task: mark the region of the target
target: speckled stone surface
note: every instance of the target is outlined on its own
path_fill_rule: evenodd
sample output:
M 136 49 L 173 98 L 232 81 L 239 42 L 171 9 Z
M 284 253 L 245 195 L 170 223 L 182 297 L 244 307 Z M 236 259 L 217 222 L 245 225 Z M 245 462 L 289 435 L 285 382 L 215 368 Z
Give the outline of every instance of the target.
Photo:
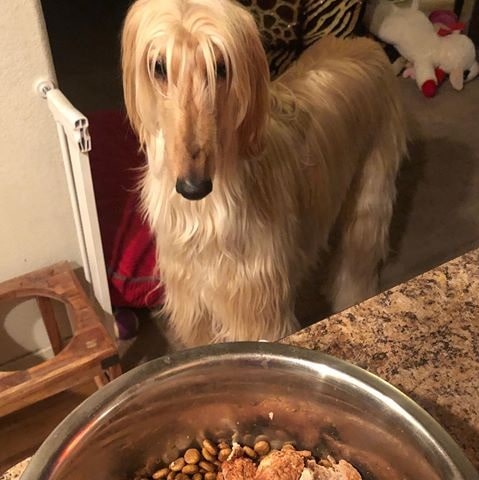
M 25 469 L 28 464 L 29 460 L 30 459 L 25 459 L 25 460 L 16 465 L 6 472 L 7 473 L 1 474 L 0 472 L 0 480 L 17 480 L 21 475 Z
M 439 421 L 464 450 L 475 466 L 479 469 L 479 250 L 475 250 L 345 311 L 320 322 L 287 338 L 282 342 L 321 351 L 349 361 L 370 371 L 385 379 L 408 395 Z

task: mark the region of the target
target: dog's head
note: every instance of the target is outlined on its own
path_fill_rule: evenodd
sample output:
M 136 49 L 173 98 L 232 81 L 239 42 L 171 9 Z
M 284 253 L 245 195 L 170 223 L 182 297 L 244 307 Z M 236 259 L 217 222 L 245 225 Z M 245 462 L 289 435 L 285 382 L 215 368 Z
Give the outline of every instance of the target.
M 201 199 L 211 191 L 213 176 L 225 174 L 240 157 L 257 155 L 262 150 L 263 136 L 269 105 L 268 87 L 269 77 L 268 65 L 256 25 L 250 14 L 230 0 L 137 0 L 130 9 L 125 21 L 122 38 L 122 61 L 125 102 L 129 118 L 140 139 L 141 144 L 148 149 L 150 168 L 159 175 L 163 160 L 176 183 L 176 190 L 188 199 Z

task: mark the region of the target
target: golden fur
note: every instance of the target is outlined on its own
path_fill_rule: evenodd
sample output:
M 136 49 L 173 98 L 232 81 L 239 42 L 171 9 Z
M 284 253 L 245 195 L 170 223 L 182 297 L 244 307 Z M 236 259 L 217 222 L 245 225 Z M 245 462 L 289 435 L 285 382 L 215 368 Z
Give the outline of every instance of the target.
M 329 296 L 336 311 L 367 297 L 376 292 L 378 262 L 387 254 L 389 225 L 395 196 L 395 178 L 406 149 L 405 121 L 394 75 L 380 46 L 368 39 L 341 40 L 328 37 L 311 47 L 285 74 L 270 83 L 267 62 L 256 25 L 248 12 L 230 0 L 138 0 L 130 9 L 125 22 L 122 41 L 124 90 L 128 115 L 148 156 L 148 164 L 142 184 L 143 205 L 158 244 L 158 266 L 167 291 L 164 311 L 178 340 L 188 346 L 212 342 L 267 339 L 273 341 L 297 329 L 294 307 L 297 286 L 318 259 L 319 251 L 327 248 L 331 229 L 340 226 L 340 241 L 329 286 Z M 178 179 L 212 179 L 213 191 L 197 202 L 185 199 L 175 191 Z

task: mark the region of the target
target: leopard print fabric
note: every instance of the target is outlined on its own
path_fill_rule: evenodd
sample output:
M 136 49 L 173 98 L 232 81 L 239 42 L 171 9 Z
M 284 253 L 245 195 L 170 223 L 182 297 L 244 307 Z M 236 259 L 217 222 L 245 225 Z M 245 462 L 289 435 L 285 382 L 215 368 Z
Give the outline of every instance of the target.
M 300 54 L 302 47 L 301 17 L 303 0 L 239 0 L 252 14 L 255 18 L 262 36 L 263 42 L 268 59 L 271 73 L 273 77 L 281 73 Z
M 273 78 L 282 73 L 301 53 L 305 49 L 313 43 L 326 35 L 334 35 L 340 37 L 349 36 L 354 30 L 358 22 L 362 6 L 362 0 L 237 0 L 253 13 L 262 36 L 270 67 L 271 74 Z

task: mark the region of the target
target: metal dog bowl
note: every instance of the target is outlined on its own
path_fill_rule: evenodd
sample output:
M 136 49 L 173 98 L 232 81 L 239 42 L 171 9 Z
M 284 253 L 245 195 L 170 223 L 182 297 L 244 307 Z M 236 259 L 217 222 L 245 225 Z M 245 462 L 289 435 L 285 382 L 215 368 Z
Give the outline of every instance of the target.
M 355 465 L 366 480 L 479 480 L 479 475 L 449 435 L 422 409 L 392 386 L 359 368 L 320 353 L 277 344 L 259 343 L 236 343 L 203 347 L 160 358 L 128 372 L 90 397 L 62 422 L 48 438 L 33 458 L 21 480 L 82 480 L 86 479 L 117 480 L 158 457 L 168 463 L 198 438 L 205 436 L 212 439 L 233 436 L 242 442 L 250 443 L 258 433 L 267 435 L 273 444 L 294 439 L 300 447 L 311 449 L 318 454 L 331 454 L 337 458 L 345 458 Z

